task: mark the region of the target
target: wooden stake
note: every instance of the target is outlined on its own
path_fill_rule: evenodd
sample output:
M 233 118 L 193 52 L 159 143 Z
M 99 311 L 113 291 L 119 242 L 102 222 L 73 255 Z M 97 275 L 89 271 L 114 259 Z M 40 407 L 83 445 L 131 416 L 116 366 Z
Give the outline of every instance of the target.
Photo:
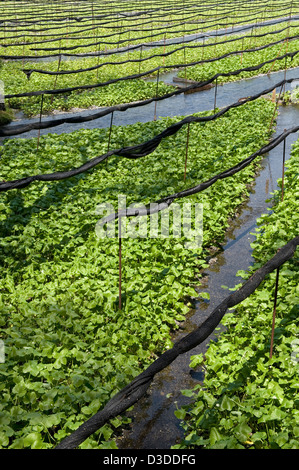
M 24 50 L 25 46 L 25 36 L 24 34 L 23 41 L 23 56 L 26 54 L 25 53 L 25 48 Z M 22 60 L 22 65 L 24 68 L 24 56 Z
M 141 67 L 142 54 L 142 50 L 143 46 L 141 45 L 140 52 L 140 56 L 139 69 L 139 73 L 140 75 Z
M 128 32 L 128 49 L 127 56 L 129 60 L 130 49 L 129 51 L 130 43 L 130 29 Z
M 187 161 L 188 153 L 189 139 L 190 127 L 190 123 L 188 123 L 187 134 L 186 148 L 185 163 L 184 180 L 185 182 L 186 178 Z
M 214 104 L 214 113 L 216 109 L 216 103 L 217 89 L 217 81 L 218 77 L 216 77 L 215 89 Z
M 161 69 L 158 69 L 157 78 L 156 93 L 156 98 L 158 97 L 158 93 L 159 77 L 159 70 Z M 157 105 L 157 101 L 155 101 L 154 119 L 155 122 L 156 120 L 156 113 Z
M 98 55 L 97 66 L 99 66 L 100 59 L 100 41 L 98 44 Z M 96 70 L 96 75 L 98 81 L 99 67 Z M 99 38 L 98 37 L 97 35 L 97 42 Z
M 275 60 L 274 61 L 272 65 L 267 73 L 267 74 L 271 74 L 270 73 L 272 70 L 274 66 L 277 59 L 278 56 L 279 58 L 279 55 L 284 45 L 286 40 L 285 39 L 277 55 Z
M 60 53 L 58 61 L 58 65 L 57 72 L 59 72 L 61 61 L 61 55 Z M 54 82 L 54 87 L 52 88 L 56 89 L 56 86 L 58 74 L 57 76 L 56 74 Z M 51 98 L 51 104 L 53 103 L 54 95 L 52 95 Z M 60 51 L 60 46 L 59 48 L 59 53 Z
M 108 139 L 107 152 L 108 153 L 110 149 L 111 136 L 112 130 L 112 126 L 114 111 L 112 111 L 111 115 L 110 126 Z M 108 158 L 110 157 L 107 157 L 106 162 L 106 167 L 108 164 Z
M 243 56 L 244 42 L 244 36 L 242 39 L 242 44 L 241 49 L 242 47 L 241 60 L 241 65 L 242 63 Z
M 285 67 L 284 76 L 284 80 L 286 80 L 287 66 L 287 57 L 285 57 Z M 286 55 L 288 52 L 288 43 L 289 39 L 287 39 Z M 285 93 L 286 82 L 284 85 L 284 91 Z
M 112 127 L 113 119 L 114 111 L 112 111 L 111 116 L 110 125 L 109 134 L 108 143 L 108 147 L 107 152 L 109 152 L 110 148 L 111 137 Z
M 283 86 L 282 84 L 279 95 L 277 99 L 274 111 L 272 117 L 268 130 L 268 132 L 270 132 L 273 122 L 275 114 L 277 110 L 278 104 L 282 93 L 283 87 Z

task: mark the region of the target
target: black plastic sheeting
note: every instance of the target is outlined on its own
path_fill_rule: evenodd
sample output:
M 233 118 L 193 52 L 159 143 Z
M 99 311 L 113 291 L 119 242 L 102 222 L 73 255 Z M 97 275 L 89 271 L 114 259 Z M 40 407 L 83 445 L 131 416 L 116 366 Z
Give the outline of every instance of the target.
M 276 254 L 253 274 L 239 289 L 228 296 L 216 307 L 208 318 L 202 324 L 180 340 L 170 349 L 165 352 L 140 374 L 128 385 L 119 392 L 108 402 L 104 408 L 95 414 L 70 435 L 59 443 L 55 449 L 73 449 L 77 447 L 92 434 L 104 425 L 108 420 L 122 414 L 130 407 L 136 403 L 146 392 L 156 374 L 165 368 L 175 360 L 178 356 L 187 352 L 203 342 L 215 329 L 219 324 L 228 309 L 234 307 L 250 296 L 261 283 L 267 275 L 276 270 L 289 259 L 292 258 L 299 243 L 299 235 L 291 240 L 285 245 L 279 249 L 278 253 Z

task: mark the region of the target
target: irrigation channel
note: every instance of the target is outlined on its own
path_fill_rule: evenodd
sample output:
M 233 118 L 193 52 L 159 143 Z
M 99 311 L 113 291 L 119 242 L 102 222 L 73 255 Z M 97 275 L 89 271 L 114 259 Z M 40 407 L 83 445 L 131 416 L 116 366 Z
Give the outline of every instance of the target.
M 222 249 L 211 253 L 210 266 L 204 272 L 202 283 L 198 290 L 210 292 L 210 302 L 198 301 L 189 314 L 182 328 L 174 334 L 173 341 L 177 341 L 202 323 L 212 311 L 227 295 L 227 290 L 222 287 L 224 285 L 231 289 L 243 280 L 236 276 L 237 270 L 246 270 L 253 263 L 251 246 L 254 236 L 257 218 L 268 211 L 271 194 L 277 187 L 277 180 L 282 174 L 283 142 L 264 157 L 248 199 L 241 207 L 235 219 L 231 221 Z M 192 388 L 204 378 L 202 371 L 192 371 L 189 366 L 191 355 L 205 353 L 211 339 L 218 340 L 215 332 L 195 349 L 179 357 L 168 367 L 156 376 L 148 392 L 127 415 L 132 418 L 132 423 L 119 438 L 117 444 L 120 449 L 168 449 L 182 438 L 183 434 L 174 411 L 188 402 L 187 398 L 180 393 L 182 389 Z M 217 107 L 224 107 L 240 98 L 252 95 L 284 79 L 284 71 L 225 84 L 217 88 Z M 214 88 L 192 94 L 182 94 L 163 101 L 163 105 L 158 103 L 157 116 L 175 116 L 213 109 L 215 93 Z M 153 120 L 154 103 L 140 108 L 128 109 L 125 113 L 115 112 L 113 125 L 127 125 L 138 121 L 145 122 Z M 275 133 L 279 134 L 297 122 L 299 117 L 299 105 L 279 106 L 279 114 Z M 59 134 L 83 128 L 108 127 L 110 123 L 110 115 L 100 119 L 80 124 L 64 124 L 51 129 L 41 130 L 41 136 L 52 132 Z M 289 157 L 291 146 L 298 138 L 297 134 L 291 134 L 286 141 L 286 161 Z M 287 78 L 299 78 L 299 68 L 287 70 Z M 36 137 L 39 131 L 35 130 L 22 134 L 22 138 Z M 169 84 L 176 72 L 174 72 L 160 78 Z M 22 118 L 22 123 L 31 122 Z M 291 89 L 291 85 L 287 85 L 286 90 Z M 83 113 L 92 113 L 90 109 Z

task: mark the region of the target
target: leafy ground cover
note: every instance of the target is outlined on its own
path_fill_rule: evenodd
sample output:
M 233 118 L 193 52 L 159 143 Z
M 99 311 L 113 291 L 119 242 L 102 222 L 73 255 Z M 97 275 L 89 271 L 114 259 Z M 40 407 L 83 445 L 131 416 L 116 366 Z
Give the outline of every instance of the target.
M 139 42 L 150 42 L 208 30 L 229 27 L 237 23 L 249 24 L 264 21 L 280 14 L 282 17 L 290 15 L 290 9 L 293 15 L 299 10 L 296 4 L 290 8 L 285 2 L 275 2 L 275 7 L 268 6 L 265 10 L 263 5 L 256 5 L 256 10 L 251 2 L 250 8 L 246 11 L 246 5 L 239 5 L 239 8 L 229 4 L 219 5 L 212 4 L 209 9 L 212 18 L 206 15 L 207 2 L 197 2 L 193 4 L 185 5 L 185 11 L 173 4 L 173 11 L 167 3 L 168 10 L 161 8 L 149 17 L 144 14 L 129 18 L 121 15 L 117 19 L 117 9 L 123 10 L 123 5 L 113 5 L 112 10 L 106 10 L 107 18 L 102 17 L 101 22 L 98 17 L 92 18 L 90 11 L 86 10 L 84 3 L 79 3 L 77 12 L 78 18 L 74 17 L 74 12 L 70 6 L 71 18 L 65 19 L 67 10 L 63 11 L 56 10 L 56 6 L 47 5 L 47 13 L 40 18 L 38 24 L 17 25 L 13 24 L 17 15 L 34 18 L 36 9 L 30 4 L 18 5 L 12 10 L 5 10 L 5 1 L 2 10 L 3 17 L 7 20 L 11 18 L 12 24 L 7 23 L 3 33 L 4 44 L 10 44 L 9 50 L 11 55 L 23 55 L 32 54 L 33 48 L 51 47 L 64 48 L 76 46 L 78 52 L 86 52 L 86 45 L 103 40 L 102 46 L 108 49 L 117 47 L 116 42 L 121 41 L 119 47 L 135 44 Z M 125 7 L 127 13 L 132 7 L 136 14 L 140 5 L 132 4 Z M 50 37 L 53 40 L 47 43 L 42 43 L 43 39 L 49 41 Z M 94 45 L 90 48 L 97 49 L 98 45 Z M 80 6 L 84 9 L 80 14 Z M 111 11 L 115 12 L 111 17 Z
M 205 375 L 203 385 L 182 392 L 192 398 L 192 405 L 177 411 L 177 416 L 182 420 L 185 433 L 184 441 L 177 448 L 209 448 L 298 449 L 299 433 L 298 369 L 299 365 L 298 314 L 299 297 L 298 280 L 298 253 L 280 268 L 275 328 L 273 356 L 269 356 L 276 272 L 271 273 L 255 292 L 232 312 L 227 313 L 223 322 L 225 329 L 210 346 L 205 356 L 192 356 L 191 368 L 203 364 Z M 292 157 L 288 160 L 284 191 L 284 198 L 281 202 L 281 190 L 275 192 L 273 210 L 259 219 L 259 225 L 253 245 L 255 262 L 252 271 L 261 266 L 276 253 L 278 249 L 298 234 L 298 199 L 299 141 L 293 146 Z M 245 279 L 249 277 L 248 272 L 238 272 Z
M 298 50 L 299 41 L 296 40 L 288 42 L 286 39 L 285 43 L 281 43 L 259 51 L 249 53 L 245 51 L 243 54 L 233 55 L 215 62 L 197 65 L 193 67 L 188 67 L 186 72 L 184 71 L 179 72 L 178 76 L 185 77 L 197 81 L 206 80 L 220 72 L 228 72 L 260 64 L 277 57 L 282 56 L 288 52 L 294 52 Z M 257 71 L 245 71 L 235 76 L 219 77 L 219 83 L 223 83 L 252 77 L 261 74 L 266 74 L 270 71 L 274 71 L 283 70 L 286 66 L 287 68 L 299 66 L 299 54 L 291 58 L 280 60 L 265 65 Z M 249 38 L 244 40 L 242 49 L 256 48 L 266 43 L 264 38 L 254 40 Z M 226 53 L 233 47 L 230 45 L 222 47 L 217 46 L 217 56 L 220 56 L 219 52 Z M 275 34 L 274 38 L 270 36 L 271 39 L 267 38 L 268 43 L 278 40 Z M 285 32 L 277 36 L 283 38 L 288 38 Z
M 123 240 L 122 309 L 118 310 L 118 239 L 98 239 L 94 230 L 100 215 L 95 213 L 99 203 L 110 202 L 117 211 L 118 195 L 127 195 L 127 205 L 133 202 L 146 203 L 193 185 L 235 164 L 269 141 L 268 129 L 274 108 L 274 103 L 260 99 L 235 109 L 214 122 L 191 124 L 186 182 L 183 178 L 187 132 L 186 126 L 170 138 L 164 140 L 153 154 L 136 161 L 113 156 L 96 168 L 82 175 L 58 182 L 33 184 L 22 190 L 13 190 L 0 195 L 1 273 L 0 304 L 0 337 L 5 347 L 5 362 L 0 364 L 2 398 L 0 408 L 0 443 L 2 448 L 51 448 L 102 407 L 119 390 L 128 383 L 160 353 L 171 346 L 170 332 L 183 320 L 192 300 L 197 294 L 194 288 L 200 269 L 206 266 L 207 247 L 221 240 L 230 218 L 248 193 L 248 184 L 254 177 L 257 164 L 252 165 L 233 177 L 218 183 L 187 201 L 203 203 L 203 247 L 194 251 L 186 249 L 183 238 L 129 238 Z M 38 152 L 36 139 L 13 139 L 5 141 L 1 150 L 1 179 L 9 180 L 27 175 L 69 169 L 107 151 L 108 129 L 79 130 L 70 134 L 41 136 Z M 153 122 L 112 129 L 110 149 L 143 142 L 177 120 L 168 118 Z M 123 419 L 119 416 L 85 441 L 80 447 L 105 448 L 114 446 L 113 436 Z
M 8 61 L 4 63 L 0 75 L 0 79 L 5 83 L 5 94 L 13 94 L 23 92 L 96 84 L 125 76 L 146 72 L 162 65 L 169 66 L 190 63 L 204 59 L 210 59 L 237 50 L 259 47 L 286 38 L 288 30 L 258 38 L 251 38 L 249 31 L 246 40 L 240 35 L 236 35 L 237 41 L 224 43 L 209 47 L 192 49 L 188 48 L 179 50 L 167 57 L 153 57 L 141 63 L 135 62 L 127 62 L 120 65 L 106 65 L 99 69 L 80 73 L 61 75 L 57 77 L 33 72 L 29 80 L 21 69 L 40 69 L 54 72 L 58 70 L 58 61 L 44 62 L 19 62 Z M 43 104 L 43 112 L 47 113 L 56 110 L 69 110 L 75 107 L 80 108 L 87 108 L 93 106 L 107 106 L 141 100 L 153 97 L 157 94 L 161 96 L 175 89 L 160 80 L 157 88 L 156 83 L 139 79 L 118 82 L 107 86 L 85 91 L 78 90 L 61 95 L 49 96 L 45 94 Z M 178 72 L 178 76 L 199 81 L 208 79 L 220 72 L 230 72 L 245 67 L 254 66 L 284 53 L 298 50 L 299 40 L 294 40 L 284 44 L 282 43 L 257 52 L 231 56 L 214 62 L 187 67 Z M 165 53 L 164 46 L 143 52 L 138 51 L 98 58 L 77 58 L 73 60 L 62 60 L 59 66 L 60 71 L 78 70 L 96 66 L 101 63 L 143 59 Z M 20 109 L 28 116 L 38 115 L 40 111 L 41 96 L 33 97 L 13 98 L 9 100 L 9 107 Z M 218 82 L 237 80 L 262 73 L 266 73 L 271 69 L 275 71 L 284 69 L 286 64 L 285 60 L 278 60 L 273 65 L 269 64 L 257 71 L 240 73 L 239 75 L 219 78 Z M 265 27 L 257 30 L 253 34 L 260 34 L 286 28 L 289 23 L 285 22 L 278 25 Z M 287 59 L 287 67 L 299 66 L 299 54 L 292 59 Z M 295 35 L 298 28 L 290 28 L 290 35 Z M 176 46 L 167 47 L 167 52 L 178 48 Z M 215 38 L 205 42 L 215 43 Z

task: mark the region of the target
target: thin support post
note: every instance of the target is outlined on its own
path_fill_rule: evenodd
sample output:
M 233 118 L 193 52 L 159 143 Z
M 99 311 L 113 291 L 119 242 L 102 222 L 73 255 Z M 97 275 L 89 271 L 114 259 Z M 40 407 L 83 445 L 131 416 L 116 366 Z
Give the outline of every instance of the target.
M 278 107 L 278 103 L 279 103 L 283 88 L 283 85 L 282 85 L 277 99 L 274 111 L 272 117 L 268 130 L 269 133 L 272 127 L 273 122 L 275 115 L 276 112 Z
M 158 93 L 159 79 L 159 70 L 161 69 L 158 69 L 157 77 L 156 92 L 156 98 L 158 97 Z M 155 101 L 154 117 L 154 121 L 156 121 L 156 115 L 157 105 L 157 101 Z
M 188 151 L 189 143 L 190 127 L 190 123 L 188 123 L 187 132 L 186 150 L 185 159 L 185 163 L 184 178 L 184 182 L 186 179 L 187 163 Z
M 57 71 L 58 73 L 60 69 L 61 59 L 61 53 L 59 56 L 58 63 Z M 57 79 L 58 75 L 55 76 L 54 84 L 53 88 L 56 89 Z M 52 93 L 51 100 L 51 105 L 53 102 L 54 96 Z M 60 51 L 60 46 L 59 48 L 59 53 Z
M 121 215 L 119 218 L 118 225 L 118 229 L 119 247 L 119 310 L 121 310 L 122 306 L 122 301 L 121 297 L 122 289 L 122 254 L 121 235 Z
M 39 147 L 40 134 L 40 130 L 42 117 L 43 105 L 44 94 L 42 94 L 41 97 L 40 112 L 39 123 L 40 125 L 38 130 L 37 147 L 37 152 Z
M 141 45 L 140 51 L 139 66 L 139 75 L 141 71 L 141 67 L 142 55 L 143 46 Z
M 274 335 L 275 325 L 276 310 L 277 302 L 278 283 L 279 279 L 279 268 L 277 268 L 276 273 L 275 293 L 274 296 L 274 304 L 272 320 L 271 342 L 270 345 L 270 359 L 272 358 L 273 352 Z
M 99 70 L 100 54 L 100 50 L 101 44 L 102 43 L 98 42 L 99 37 L 98 39 L 98 29 L 97 32 L 97 40 L 98 44 L 97 51 L 96 50 L 98 58 L 97 57 L 97 62 L 96 77 L 98 81 Z
M 130 48 L 130 30 L 128 30 L 128 47 L 127 56 L 129 60 Z
M 244 43 L 244 36 L 242 39 L 242 43 L 241 50 L 242 48 L 241 57 L 241 63 L 242 65 L 243 57 Z
M 23 41 L 23 57 L 25 54 L 25 36 L 24 34 Z M 22 59 L 22 65 L 24 68 L 24 56 Z
M 281 197 L 281 201 L 283 201 L 284 197 L 284 182 L 285 164 L 286 146 L 286 139 L 285 137 L 283 144 L 283 157 L 282 174 L 282 182 Z M 286 131 L 286 129 L 283 130 Z
M 285 92 L 286 87 L 286 83 L 287 67 L 287 55 L 285 58 L 285 63 L 284 78 L 285 82 L 284 87 L 284 94 Z M 288 52 L 288 40 L 287 38 L 286 55 Z
M 113 118 L 114 112 L 113 110 L 111 114 L 110 125 L 109 132 L 108 143 L 107 152 L 109 152 L 110 148 L 111 138 L 112 128 Z
M 285 44 L 286 40 L 284 40 L 283 44 L 282 44 L 280 49 L 275 59 L 268 72 L 267 73 L 268 76 L 271 72 L 276 62 L 277 58 L 277 56 L 278 58 L 282 49 Z
M 216 109 L 216 105 L 217 91 L 217 83 L 218 77 L 216 77 L 215 88 L 214 104 L 214 113 Z
M 107 153 L 108 153 L 110 149 L 111 139 L 112 127 L 114 111 L 113 110 L 111 114 L 110 125 L 108 139 L 107 149 Z M 107 156 L 106 161 L 106 168 L 108 164 L 108 162 L 109 156 L 108 158 Z

